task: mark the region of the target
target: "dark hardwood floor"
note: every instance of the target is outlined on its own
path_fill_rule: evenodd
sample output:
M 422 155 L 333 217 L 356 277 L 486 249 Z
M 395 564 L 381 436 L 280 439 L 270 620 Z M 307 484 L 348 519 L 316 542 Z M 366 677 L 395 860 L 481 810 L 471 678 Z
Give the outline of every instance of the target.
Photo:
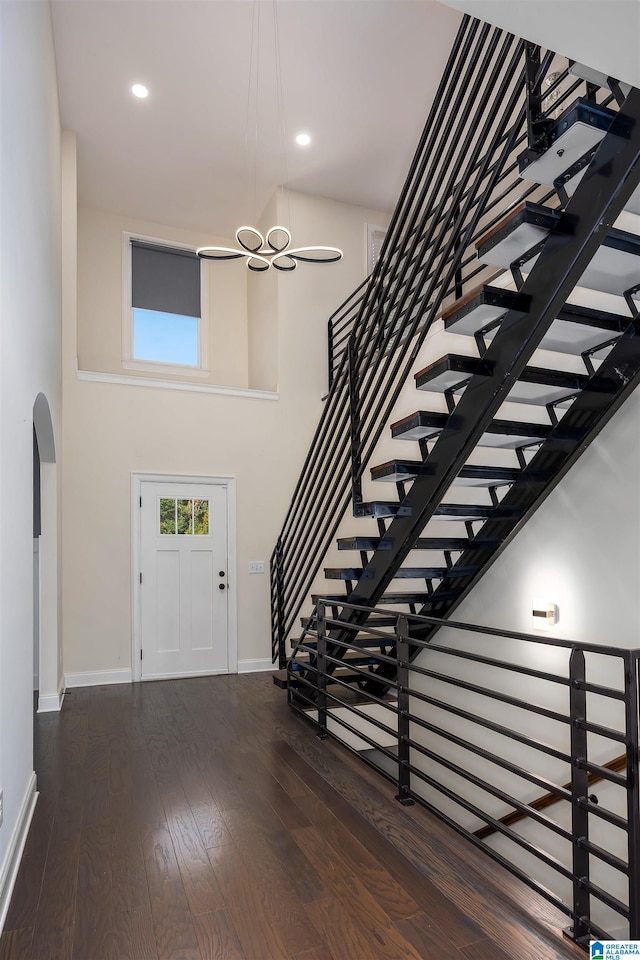
M 585 956 L 560 935 L 565 919 L 421 808 L 403 808 L 393 800 L 393 787 L 333 741 L 318 741 L 312 727 L 288 709 L 285 695 L 272 685 L 270 675 L 258 674 L 72 690 L 67 694 L 61 714 L 36 716 L 36 769 L 40 794 L 0 945 L 0 960 L 452 960 L 547 960 Z

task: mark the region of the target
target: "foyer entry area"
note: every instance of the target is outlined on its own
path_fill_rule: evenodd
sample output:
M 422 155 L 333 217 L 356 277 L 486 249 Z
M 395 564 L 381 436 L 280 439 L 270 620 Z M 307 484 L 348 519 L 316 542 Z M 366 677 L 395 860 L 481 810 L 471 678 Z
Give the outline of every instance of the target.
M 316 740 L 307 721 L 292 712 L 267 674 L 208 677 L 69 690 L 60 713 L 36 717 L 36 769 L 40 794 L 0 945 L 0 960 L 331 960 L 417 960 L 435 956 L 449 960 L 501 960 L 577 958 L 584 954 L 558 934 L 563 919 L 554 909 L 421 808 L 399 806 L 393 788 L 335 742 Z

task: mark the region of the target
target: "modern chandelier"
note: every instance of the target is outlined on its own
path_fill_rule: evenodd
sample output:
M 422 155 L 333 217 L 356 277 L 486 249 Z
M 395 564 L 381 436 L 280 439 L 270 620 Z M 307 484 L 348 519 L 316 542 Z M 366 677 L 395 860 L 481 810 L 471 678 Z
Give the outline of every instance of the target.
M 272 267 L 283 272 L 290 272 L 296 269 L 298 263 L 331 263 L 339 261 L 344 254 L 338 247 L 321 245 L 291 247 L 292 236 L 289 228 L 279 225 L 271 227 L 264 236 L 255 226 L 242 225 L 236 230 L 235 235 L 238 247 L 212 245 L 198 248 L 196 252 L 199 258 L 216 261 L 221 261 L 245 258 L 248 269 L 254 272 L 266 272 Z M 258 144 L 258 70 L 254 68 L 254 51 L 256 62 L 259 66 L 260 17 L 261 0 L 254 0 L 247 105 L 247 118 L 245 136 L 247 155 L 249 150 L 249 122 L 252 92 L 252 76 L 255 84 L 255 129 L 253 149 L 253 184 L 254 208 L 253 215 L 255 220 Z M 284 120 L 283 115 L 279 35 L 276 0 L 273 0 L 273 18 L 277 103 L 281 156 L 281 184 L 287 182 Z
M 257 272 L 267 271 L 271 266 L 280 271 L 289 272 L 295 269 L 298 262 L 319 263 L 329 263 L 339 261 L 344 255 L 339 248 L 328 246 L 310 246 L 290 248 L 291 232 L 284 226 L 275 226 L 270 228 L 265 238 L 257 228 L 249 226 L 240 226 L 236 232 L 236 240 L 242 249 L 216 246 L 198 248 L 197 254 L 200 258 L 212 260 L 229 260 L 245 257 L 248 269 Z

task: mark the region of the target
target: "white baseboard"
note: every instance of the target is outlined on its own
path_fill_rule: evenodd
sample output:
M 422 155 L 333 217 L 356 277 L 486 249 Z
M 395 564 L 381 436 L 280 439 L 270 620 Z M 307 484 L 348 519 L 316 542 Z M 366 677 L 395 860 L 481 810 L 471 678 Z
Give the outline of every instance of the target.
M 66 687 L 64 679 L 57 693 L 58 694 L 46 695 L 39 695 L 37 713 L 53 712 L 58 712 L 61 710 L 65 694 Z
M 82 673 L 69 673 L 65 675 L 65 682 L 66 688 L 72 688 L 89 686 L 119 684 L 132 682 L 132 669 L 126 669 L 98 671 Z M 250 659 L 238 661 L 238 673 L 246 673 L 266 671 L 270 671 L 275 669 L 271 659 Z M 39 711 L 60 709 L 57 703 L 58 697 L 39 698 Z M 44 707 L 41 706 L 43 700 L 52 701 L 52 705 Z M 156 677 L 145 677 L 145 679 L 163 679 L 165 675 Z M 166 675 L 166 678 L 177 678 L 177 674 Z M 192 672 L 183 676 L 195 676 Z M 204 675 L 211 675 L 211 671 L 207 671 Z
M 66 674 L 65 679 L 66 687 L 70 688 L 101 685 L 107 685 L 128 683 L 132 683 L 132 672 L 130 668 L 122 669 L 75 673 L 70 673 Z
M 10 839 L 5 859 L 0 870 L 0 935 L 3 928 L 26 840 L 38 794 L 36 788 L 37 784 L 35 772 L 31 772 L 17 821 Z
M 272 671 L 276 669 L 270 658 L 265 659 L 255 659 L 239 660 L 237 666 L 239 674 L 246 673 L 269 671 Z

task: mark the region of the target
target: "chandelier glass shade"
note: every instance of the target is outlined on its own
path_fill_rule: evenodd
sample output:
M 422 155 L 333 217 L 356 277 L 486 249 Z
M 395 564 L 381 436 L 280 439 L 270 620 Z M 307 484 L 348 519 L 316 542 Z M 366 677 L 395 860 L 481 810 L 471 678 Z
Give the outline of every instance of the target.
M 250 226 L 241 226 L 236 231 L 236 239 L 241 249 L 222 246 L 209 246 L 198 248 L 196 252 L 199 258 L 211 260 L 229 260 L 245 257 L 248 269 L 257 272 L 266 272 L 272 265 L 275 269 L 285 272 L 290 272 L 296 269 L 298 262 L 315 263 L 329 263 L 339 261 L 344 256 L 340 248 L 328 246 L 310 246 L 291 248 L 291 233 L 286 227 L 277 225 L 270 228 L 265 238 L 257 228 Z

